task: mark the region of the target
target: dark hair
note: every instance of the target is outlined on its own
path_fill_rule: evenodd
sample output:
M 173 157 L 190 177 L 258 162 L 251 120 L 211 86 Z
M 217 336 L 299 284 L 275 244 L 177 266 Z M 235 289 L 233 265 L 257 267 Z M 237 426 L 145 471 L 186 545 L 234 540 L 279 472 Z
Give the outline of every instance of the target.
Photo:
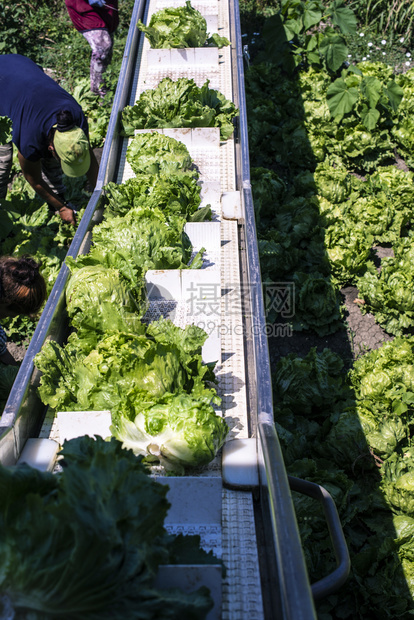
M 75 127 L 75 123 L 73 117 L 72 112 L 67 110 L 60 110 L 57 114 L 57 125 L 56 129 L 61 132 L 69 131 Z
M 6 305 L 8 310 L 15 313 L 22 314 L 33 314 L 39 311 L 45 300 L 46 296 L 46 286 L 45 281 L 39 270 L 41 266 L 34 259 L 28 256 L 23 256 L 20 258 L 6 257 L 0 258 L 0 303 Z

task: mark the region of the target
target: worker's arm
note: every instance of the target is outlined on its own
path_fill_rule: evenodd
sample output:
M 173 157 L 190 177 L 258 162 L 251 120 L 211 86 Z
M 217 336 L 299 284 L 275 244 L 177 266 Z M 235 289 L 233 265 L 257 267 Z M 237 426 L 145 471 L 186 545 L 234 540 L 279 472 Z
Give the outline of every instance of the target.
M 56 195 L 51 190 L 42 177 L 42 169 L 40 160 L 36 162 L 28 160 L 22 156 L 20 152 L 18 152 L 18 159 L 25 178 L 37 194 L 50 205 L 51 208 L 58 212 L 62 220 L 66 223 L 75 224 L 75 219 L 73 210 L 65 206 L 64 202 Z

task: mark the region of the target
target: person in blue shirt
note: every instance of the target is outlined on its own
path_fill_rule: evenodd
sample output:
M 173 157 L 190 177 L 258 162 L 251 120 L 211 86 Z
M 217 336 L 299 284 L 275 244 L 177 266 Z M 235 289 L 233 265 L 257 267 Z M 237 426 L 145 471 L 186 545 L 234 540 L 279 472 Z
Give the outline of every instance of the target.
M 87 120 L 81 108 L 74 98 L 62 88 L 51 78 L 45 74 L 42 68 L 28 58 L 17 54 L 0 55 L 0 115 L 10 118 L 12 122 L 12 142 L 17 147 L 19 164 L 26 179 L 40 197 L 48 203 L 49 207 L 59 214 L 64 222 L 75 224 L 75 218 L 72 207 L 65 202 L 62 170 L 67 176 L 78 177 L 86 174 L 91 188 L 95 187 L 98 171 L 98 164 L 89 142 Z M 0 146 L 0 199 L 6 196 L 12 163 L 13 149 L 11 144 Z

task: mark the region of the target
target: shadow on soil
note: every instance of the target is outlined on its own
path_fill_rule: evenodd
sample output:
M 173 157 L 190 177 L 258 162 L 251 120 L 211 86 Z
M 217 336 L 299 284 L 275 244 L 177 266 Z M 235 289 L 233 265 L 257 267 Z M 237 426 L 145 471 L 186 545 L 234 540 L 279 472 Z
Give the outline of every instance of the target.
M 408 618 L 413 605 L 395 541 L 398 537 L 391 512 L 381 492 L 382 462 L 367 444 L 358 413 L 356 396 L 347 384 L 346 375 L 357 357 L 391 339 L 375 322 L 374 317 L 362 314 L 358 306 L 357 290 L 352 284 L 338 291 L 330 280 L 330 267 L 324 244 L 324 220 L 319 213 L 316 192 L 309 192 L 316 163 L 310 144 L 304 138 L 298 144 L 297 137 L 306 135 L 305 116 L 299 85 L 274 64 L 254 62 L 246 71 L 246 88 L 252 181 L 263 282 L 294 285 L 295 316 L 283 319 L 283 307 L 271 308 L 267 319 L 281 325 L 280 335 L 270 336 L 268 340 L 273 379 L 275 421 L 288 473 L 321 484 L 331 493 L 338 509 L 351 556 L 351 573 L 347 582 L 337 593 L 317 604 L 318 618 L 325 620 L 340 618 L 365 619 Z M 336 567 L 322 512 L 312 499 L 294 494 L 295 507 L 311 582 L 322 578 Z M 324 332 L 322 312 L 327 312 L 329 324 Z M 297 329 L 286 335 L 285 327 L 293 322 Z M 345 314 L 338 311 L 345 304 Z

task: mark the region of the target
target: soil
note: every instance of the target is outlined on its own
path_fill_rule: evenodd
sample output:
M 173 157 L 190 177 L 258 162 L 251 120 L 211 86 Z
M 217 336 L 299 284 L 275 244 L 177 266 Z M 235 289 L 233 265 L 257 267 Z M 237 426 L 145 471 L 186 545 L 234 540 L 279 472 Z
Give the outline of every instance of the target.
M 394 339 L 377 324 L 373 315 L 369 313 L 363 314 L 361 311 L 357 288 L 353 286 L 346 286 L 341 290 L 345 311 L 344 328 L 329 336 L 321 337 L 312 331 L 302 332 L 293 332 L 291 336 L 277 336 L 268 338 L 270 361 L 272 372 L 280 358 L 290 353 L 294 353 L 303 358 L 313 346 L 320 352 L 327 347 L 342 357 L 346 368 L 350 368 L 355 360 L 361 355 L 371 350 L 379 348 L 383 342 Z M 374 251 L 374 262 L 380 271 L 381 259 L 393 255 L 392 248 L 385 246 L 375 246 Z M 394 154 L 395 160 L 388 162 L 405 171 L 409 171 L 408 166 L 395 150 Z M 351 173 L 360 178 L 365 179 L 362 175 Z
M 93 149 L 93 151 L 97 160 L 97 161 L 99 165 L 101 160 L 103 149 L 103 147 L 97 147 Z
M 18 345 L 12 342 L 8 341 L 7 344 L 7 348 L 10 353 L 16 361 L 21 362 L 23 359 L 26 352 L 26 347 L 22 345 Z
M 273 371 L 280 358 L 292 352 L 303 358 L 314 346 L 320 353 L 324 348 L 328 348 L 342 357 L 346 368 L 350 368 L 355 359 L 369 350 L 379 348 L 383 342 L 392 339 L 375 321 L 374 316 L 370 313 L 362 314 L 358 301 L 358 289 L 352 285 L 342 288 L 341 293 L 345 309 L 344 328 L 328 336 L 320 337 L 314 331 L 293 332 L 291 336 L 276 336 L 268 338 L 270 362 Z
M 361 302 L 358 297 L 358 289 L 354 286 L 347 286 L 341 289 L 341 295 L 345 310 L 343 329 L 322 338 L 312 331 L 293 332 L 291 336 L 277 336 L 268 338 L 270 362 L 273 371 L 280 358 L 290 353 L 303 357 L 314 347 L 320 352 L 326 347 L 341 356 L 347 369 L 351 367 L 356 358 L 370 350 L 379 348 L 383 342 L 391 340 L 393 337 L 388 334 L 377 324 L 373 315 L 369 313 L 363 314 L 361 310 Z M 375 254 L 374 262 L 380 270 L 381 259 L 394 255 L 390 247 L 377 246 L 374 248 Z

